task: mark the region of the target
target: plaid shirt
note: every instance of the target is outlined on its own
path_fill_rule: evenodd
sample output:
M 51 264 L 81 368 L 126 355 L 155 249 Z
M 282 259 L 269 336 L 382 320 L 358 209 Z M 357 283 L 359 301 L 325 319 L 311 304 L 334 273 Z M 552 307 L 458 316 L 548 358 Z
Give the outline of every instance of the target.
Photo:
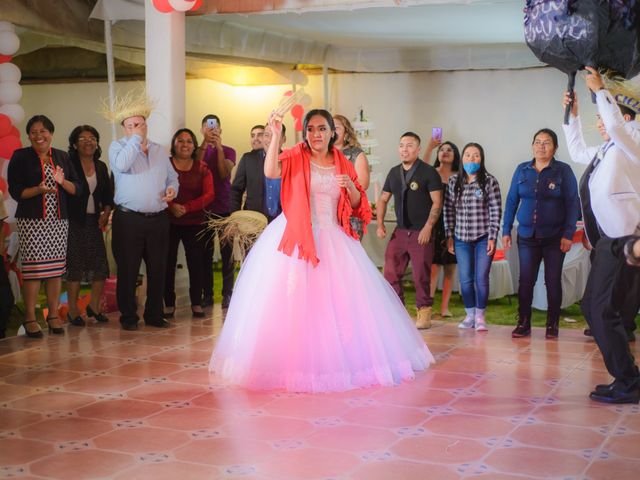
M 445 233 L 448 238 L 455 236 L 459 241 L 470 242 L 488 234 L 489 240 L 497 240 L 502 211 L 501 196 L 499 185 L 495 177 L 487 173 L 484 193 L 480 188 L 477 182 L 465 183 L 460 196 L 456 202 L 455 185 L 458 174 L 452 175 L 449 180 L 446 191 L 444 205 L 444 213 Z

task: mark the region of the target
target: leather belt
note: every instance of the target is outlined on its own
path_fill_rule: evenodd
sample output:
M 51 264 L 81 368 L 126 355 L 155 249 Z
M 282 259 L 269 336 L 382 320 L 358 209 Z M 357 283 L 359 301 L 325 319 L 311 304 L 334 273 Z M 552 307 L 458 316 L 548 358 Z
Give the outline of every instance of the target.
M 147 212 L 140 212 L 129 209 L 121 205 L 116 205 L 116 209 L 122 212 L 127 213 L 131 213 L 144 217 L 148 218 L 153 217 L 164 214 L 166 212 L 163 210 L 164 211 L 145 213 Z

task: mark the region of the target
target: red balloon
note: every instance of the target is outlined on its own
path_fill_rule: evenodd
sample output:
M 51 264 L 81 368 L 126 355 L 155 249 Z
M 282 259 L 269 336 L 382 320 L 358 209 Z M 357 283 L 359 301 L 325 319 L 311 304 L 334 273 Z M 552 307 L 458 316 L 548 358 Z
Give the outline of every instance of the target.
M 162 13 L 169 13 L 174 11 L 173 7 L 170 5 L 168 0 L 152 0 L 152 3 L 157 10 Z
M 8 135 L 12 132 L 12 124 L 11 120 L 7 115 L 3 114 L 0 113 L 0 138 L 4 137 Z
M 295 131 L 302 131 L 303 125 L 302 121 L 304 114 L 304 107 L 300 104 L 295 104 L 291 109 L 291 114 L 294 119 L 294 125 Z
M 22 146 L 20 139 L 11 135 L 0 138 L 0 158 L 10 159 L 14 151 Z
M 10 62 L 12 59 L 12 55 L 0 55 L 0 64 Z
M 14 126 L 12 126 L 9 134 L 7 134 L 18 138 L 19 140 L 20 138 L 20 133 L 18 129 Z M 3 135 L 0 135 L 0 139 L 2 136 Z

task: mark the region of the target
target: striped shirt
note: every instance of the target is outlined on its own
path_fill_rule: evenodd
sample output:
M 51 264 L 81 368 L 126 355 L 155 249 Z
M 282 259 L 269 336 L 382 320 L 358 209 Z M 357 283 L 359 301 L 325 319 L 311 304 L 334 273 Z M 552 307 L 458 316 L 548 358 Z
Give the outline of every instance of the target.
M 455 236 L 459 241 L 470 242 L 487 235 L 489 240 L 497 240 L 502 212 L 501 194 L 497 178 L 487 173 L 484 192 L 476 181 L 464 184 L 460 196 L 456 200 L 455 191 L 455 185 L 458 174 L 452 175 L 449 180 L 445 194 L 444 213 L 445 233 L 448 238 Z

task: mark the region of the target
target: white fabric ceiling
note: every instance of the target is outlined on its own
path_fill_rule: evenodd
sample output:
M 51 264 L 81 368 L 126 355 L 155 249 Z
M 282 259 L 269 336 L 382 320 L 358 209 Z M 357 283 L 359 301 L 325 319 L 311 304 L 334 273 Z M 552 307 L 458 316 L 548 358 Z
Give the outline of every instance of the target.
M 240 59 L 246 62 L 275 62 L 287 64 L 325 64 L 330 68 L 342 71 L 375 72 L 522 68 L 542 65 L 525 46 L 523 36 L 523 2 L 519 0 L 421 0 L 413 1 L 391 0 L 344 0 L 286 0 L 277 2 L 261 2 L 264 10 L 247 14 L 210 14 L 187 17 L 187 53 L 193 55 L 212 55 Z M 92 14 L 92 18 L 137 19 L 117 23 L 113 31 L 116 46 L 137 46 L 144 10 L 144 0 L 99 0 Z M 248 10 L 255 2 L 225 2 L 209 0 L 200 11 L 228 11 L 233 8 Z
M 523 0 L 262 0 L 205 0 L 197 15 L 188 15 L 186 22 L 187 75 L 228 81 L 228 65 L 243 65 L 263 68 L 254 77 L 264 84 L 281 83 L 293 67 L 325 66 L 336 71 L 353 72 L 394 72 L 490 69 L 515 69 L 542 66 L 523 42 Z M 102 18 L 115 20 L 112 31 L 114 57 L 129 64 L 144 65 L 144 14 L 145 0 L 56 0 L 57 9 L 48 8 L 52 4 L 43 0 L 1 0 L 0 17 L 17 25 L 21 41 L 20 55 L 51 47 L 77 47 L 101 53 L 105 52 Z M 229 12 L 235 10 L 247 13 L 205 13 L 210 12 Z M 263 9 L 256 13 L 256 5 Z

